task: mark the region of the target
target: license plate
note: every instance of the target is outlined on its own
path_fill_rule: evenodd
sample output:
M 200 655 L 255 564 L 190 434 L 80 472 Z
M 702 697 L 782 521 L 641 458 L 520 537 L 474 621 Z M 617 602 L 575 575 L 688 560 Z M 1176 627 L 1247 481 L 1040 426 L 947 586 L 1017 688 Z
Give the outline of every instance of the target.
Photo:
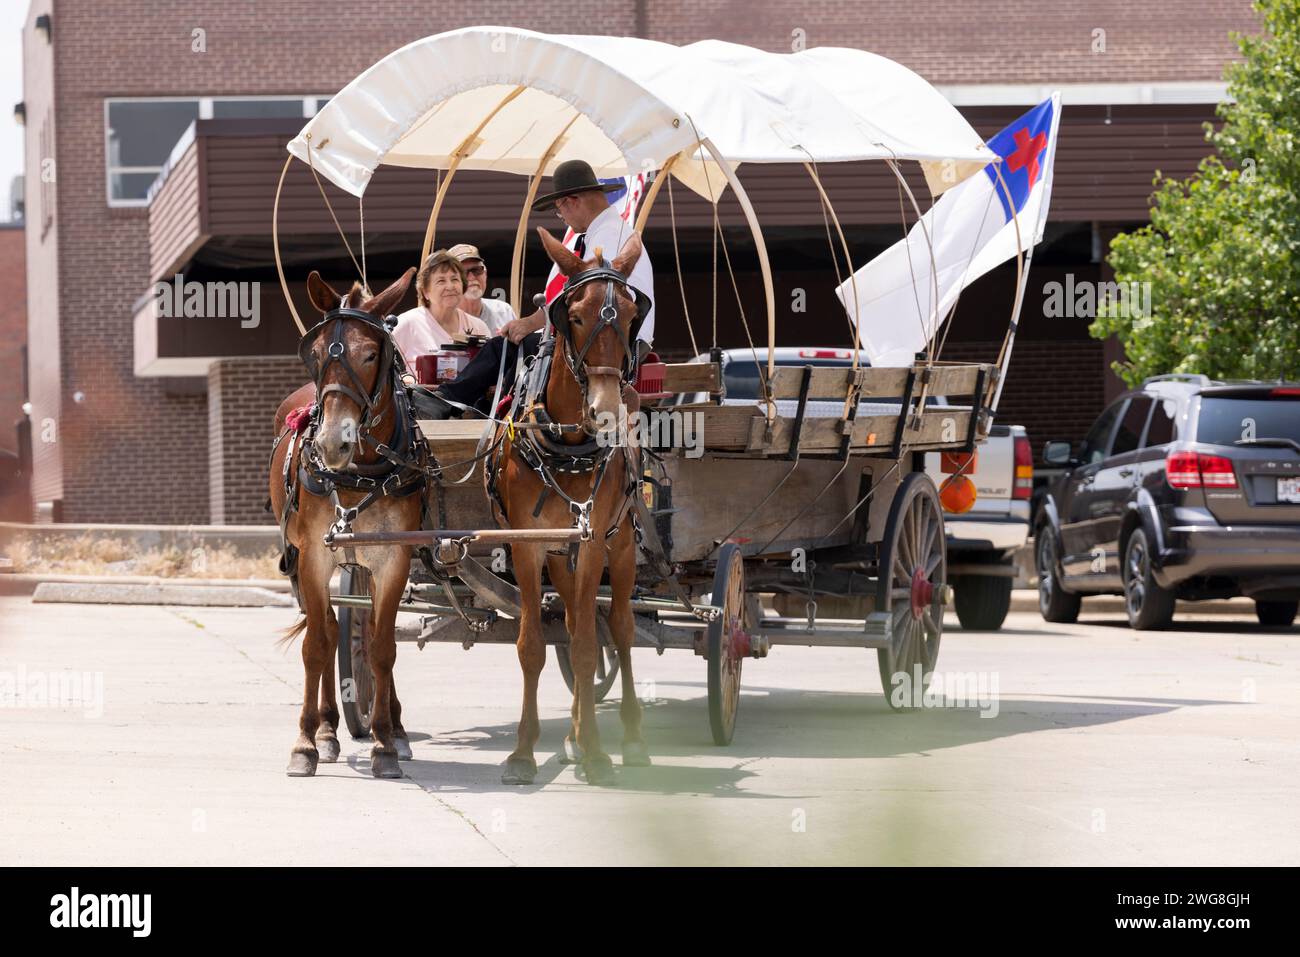
M 1300 477 L 1278 477 L 1277 482 L 1277 498 L 1279 502 L 1300 503 Z

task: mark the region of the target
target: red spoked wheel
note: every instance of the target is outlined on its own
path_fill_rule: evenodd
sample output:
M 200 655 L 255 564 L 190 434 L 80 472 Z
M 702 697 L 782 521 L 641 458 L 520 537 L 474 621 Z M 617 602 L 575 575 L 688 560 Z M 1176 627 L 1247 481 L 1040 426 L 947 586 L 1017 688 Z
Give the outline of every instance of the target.
M 924 472 L 913 472 L 904 477 L 894 497 L 880 549 L 877 610 L 889 613 L 890 647 L 878 649 L 879 670 L 885 696 L 892 709 L 909 710 L 917 706 L 918 697 L 928 688 L 937 660 L 942 631 L 944 606 L 948 591 L 946 580 L 946 545 L 941 504 L 933 482 Z

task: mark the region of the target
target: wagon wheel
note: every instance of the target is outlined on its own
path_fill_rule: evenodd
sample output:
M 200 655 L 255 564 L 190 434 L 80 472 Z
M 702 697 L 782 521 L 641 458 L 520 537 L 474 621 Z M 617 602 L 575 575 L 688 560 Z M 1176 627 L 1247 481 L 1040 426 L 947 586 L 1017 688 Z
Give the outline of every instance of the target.
M 749 638 L 746 632 L 746 596 L 744 590 L 743 561 L 739 546 L 729 542 L 720 550 L 710 601 L 723 610 L 708 626 L 706 640 L 708 668 L 708 691 L 710 724 L 714 743 L 721 746 L 729 745 L 733 737 L 739 701 L 742 663 L 749 650 Z
M 879 573 L 876 610 L 889 613 L 890 647 L 878 649 L 879 670 L 886 699 L 894 710 L 908 710 L 913 704 L 912 689 L 919 665 L 922 692 L 928 687 L 937 659 L 943 624 L 943 609 L 946 590 L 946 547 L 941 506 L 933 481 L 923 472 L 913 472 L 902 480 L 892 503 L 880 549 Z M 901 702 L 895 699 L 895 688 L 908 692 Z
M 615 683 L 619 670 L 619 662 L 608 624 L 607 613 L 599 609 L 596 616 L 598 643 L 601 653 L 597 658 L 594 689 L 596 703 L 602 702 Z M 557 644 L 555 648 L 558 666 L 569 692 L 574 693 L 574 678 L 568 644 Z
M 370 736 L 371 714 L 374 696 L 373 678 L 367 654 L 371 631 L 371 610 L 342 606 L 337 611 L 339 641 L 337 650 L 340 691 L 339 704 L 349 732 L 355 740 Z M 371 598 L 371 577 L 368 569 L 358 566 L 347 566 L 342 569 L 340 577 L 340 595 Z

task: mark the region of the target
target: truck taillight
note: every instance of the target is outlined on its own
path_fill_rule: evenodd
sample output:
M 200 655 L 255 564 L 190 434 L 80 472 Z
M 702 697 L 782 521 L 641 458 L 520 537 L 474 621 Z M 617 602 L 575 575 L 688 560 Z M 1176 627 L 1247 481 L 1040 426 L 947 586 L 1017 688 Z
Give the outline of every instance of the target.
M 801 349 L 799 353 L 800 358 L 825 359 L 852 359 L 852 354 L 850 350 L 824 349 Z
M 1167 480 L 1171 487 L 1181 489 L 1208 487 L 1224 488 L 1237 486 L 1232 460 L 1227 457 L 1189 451 L 1174 451 L 1167 455 L 1165 463 Z
M 1033 489 L 1033 472 L 1031 444 L 1027 437 L 1017 435 L 1014 439 L 1014 475 L 1012 493 L 1012 500 L 1027 500 L 1031 498 Z

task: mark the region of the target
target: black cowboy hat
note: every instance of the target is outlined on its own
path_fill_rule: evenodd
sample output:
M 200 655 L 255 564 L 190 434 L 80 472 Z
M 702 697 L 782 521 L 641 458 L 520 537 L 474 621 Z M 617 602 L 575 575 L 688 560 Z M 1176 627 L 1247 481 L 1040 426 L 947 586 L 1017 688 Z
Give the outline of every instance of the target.
M 580 160 L 569 160 L 557 166 L 552 177 L 552 191 L 536 199 L 531 207 L 534 212 L 543 211 L 552 207 L 559 198 L 577 193 L 598 190 L 607 193 L 623 189 L 623 183 L 602 183 L 598 181 L 592 168 L 587 162 Z

